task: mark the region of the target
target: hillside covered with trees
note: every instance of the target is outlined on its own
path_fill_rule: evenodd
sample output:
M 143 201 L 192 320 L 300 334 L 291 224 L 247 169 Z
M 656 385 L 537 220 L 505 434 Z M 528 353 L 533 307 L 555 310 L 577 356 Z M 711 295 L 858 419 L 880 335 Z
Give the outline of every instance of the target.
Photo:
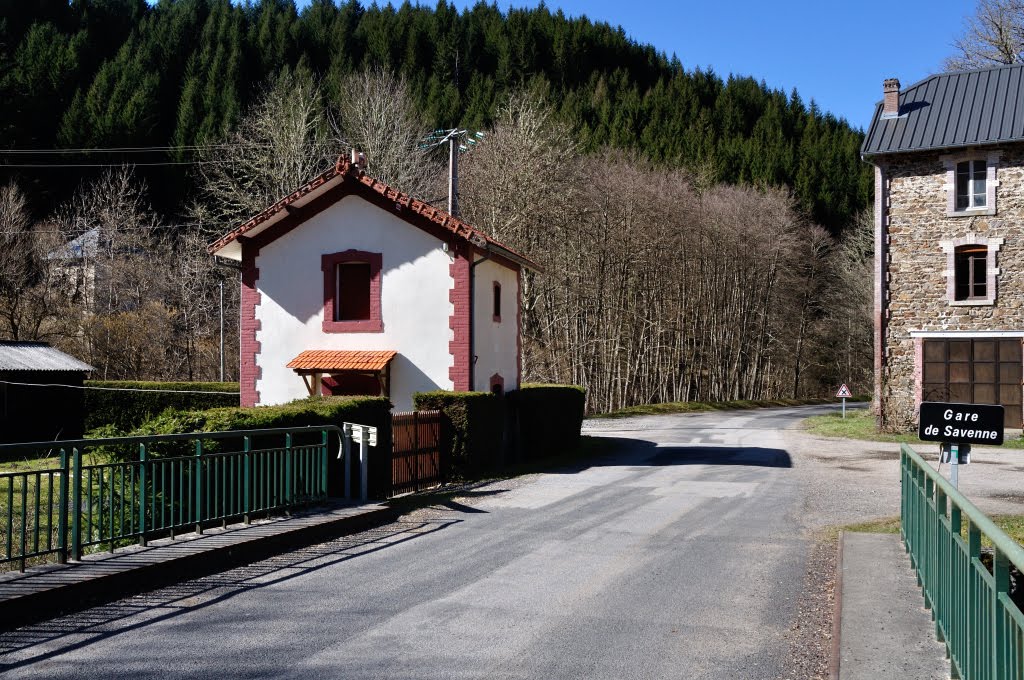
M 433 8 L 409 4 L 363 7 L 356 1 L 315 0 L 299 13 L 292 0 L 262 0 L 240 4 L 222 0 L 161 0 L 150 7 L 144 0 L 0 0 L 0 95 L 6 104 L 0 118 L 0 153 L 15 150 L 174 147 L 148 153 L 1 154 L 5 179 L 16 177 L 31 190 L 33 209 L 44 212 L 56 200 L 67 197 L 91 168 L 59 166 L 133 162 L 150 187 L 150 199 L 163 214 L 176 214 L 195 187 L 195 147 L 221 142 L 259 95 L 261 86 L 285 68 L 307 70 L 322 82 L 324 96 L 335 106 L 348 95 L 340 89 L 346 75 L 380 65 L 406 76 L 414 99 L 430 128 L 487 128 L 507 94 L 537 80 L 543 81 L 560 120 L 569 126 L 585 151 L 610 147 L 635 150 L 659 165 L 697 168 L 707 181 L 790 187 L 810 217 L 837 233 L 869 199 L 870 175 L 857 156 L 862 134 L 793 94 L 770 90 L 750 77 L 722 78 L 709 70 L 692 69 L 650 47 L 630 41 L 621 29 L 541 8 L 505 12 L 482 2 L 462 13 L 442 0 Z
M 456 126 L 486 133 L 463 155 L 459 199 L 463 218 L 538 261 L 546 273 L 526 275 L 523 307 L 525 379 L 586 386 L 590 410 L 608 410 L 641 402 L 821 395 L 842 381 L 864 390 L 871 379 L 870 170 L 857 156 L 863 134 L 791 93 L 771 90 L 750 77 L 722 78 L 630 41 L 620 29 L 540 8 L 505 12 L 483 2 L 461 13 L 449 5 L 384 7 L 316 0 L 299 13 L 291 0 L 262 0 L 241 5 L 222 0 L 41 0 L 35 3 L 0 0 L 0 90 L 7 105 L 0 113 L 0 339 L 46 339 L 94 365 L 103 379 L 217 379 L 219 362 L 219 293 L 225 291 L 228 380 L 237 377 L 237 272 L 214 264 L 203 245 L 309 179 L 352 146 L 366 152 L 368 173 L 440 206 L 445 202 L 446 156 L 422 143 L 431 130 Z

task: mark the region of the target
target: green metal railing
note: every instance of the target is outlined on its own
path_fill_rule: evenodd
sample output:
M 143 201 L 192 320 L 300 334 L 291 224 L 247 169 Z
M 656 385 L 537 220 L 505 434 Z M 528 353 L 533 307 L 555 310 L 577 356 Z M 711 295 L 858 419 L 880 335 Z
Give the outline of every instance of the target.
M 24 570 L 26 562 L 79 560 L 84 550 L 97 547 L 115 548 L 135 541 L 143 545 L 151 538 L 167 536 L 186 530 L 200 532 L 206 527 L 240 520 L 248 523 L 253 516 L 323 501 L 327 496 L 329 434 L 343 435 L 335 425 L 310 428 L 272 429 L 0 445 L 0 456 L 49 454 L 55 458 L 56 468 L 0 473 L 0 565 Z M 89 453 L 101 452 L 104 462 L 89 462 Z
M 946 644 L 954 678 L 990 680 L 1024 679 L 1024 616 L 1009 595 L 1011 563 L 1024 573 L 1024 550 L 907 445 L 901 445 L 901 533 L 924 595 L 926 606 L 931 609 L 938 639 Z M 983 537 L 992 544 L 991 567 L 982 550 Z

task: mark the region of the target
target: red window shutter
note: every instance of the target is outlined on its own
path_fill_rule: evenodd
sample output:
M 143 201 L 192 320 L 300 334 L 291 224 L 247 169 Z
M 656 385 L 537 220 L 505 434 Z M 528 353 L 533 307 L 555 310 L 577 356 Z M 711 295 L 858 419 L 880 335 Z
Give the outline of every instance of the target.
M 371 272 L 369 263 L 357 262 L 347 262 L 338 264 L 338 290 L 337 295 L 338 321 L 359 320 L 370 319 L 370 310 L 371 306 L 370 295 Z

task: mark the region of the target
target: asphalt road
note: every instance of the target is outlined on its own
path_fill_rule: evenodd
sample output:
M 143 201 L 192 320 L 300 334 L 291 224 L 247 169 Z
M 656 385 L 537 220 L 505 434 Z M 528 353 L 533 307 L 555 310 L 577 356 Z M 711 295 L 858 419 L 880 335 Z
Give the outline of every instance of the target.
M 614 452 L 586 467 L 492 484 L 441 506 L 418 511 L 384 527 L 0 636 L 0 668 L 14 678 L 255 678 L 786 678 L 787 648 L 802 589 L 810 540 L 801 516 L 807 478 L 796 473 L 784 431 L 820 407 L 589 421 L 586 433 L 615 439 Z

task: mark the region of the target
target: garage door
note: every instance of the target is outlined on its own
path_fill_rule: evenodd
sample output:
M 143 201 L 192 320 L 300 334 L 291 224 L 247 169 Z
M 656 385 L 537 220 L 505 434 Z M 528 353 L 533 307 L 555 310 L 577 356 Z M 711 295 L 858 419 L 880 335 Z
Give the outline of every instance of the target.
M 993 339 L 980 338 L 960 340 L 923 340 L 923 400 L 967 403 L 1000 404 L 1005 407 L 1005 427 L 1018 428 L 1022 427 L 1022 350 L 1021 339 Z

